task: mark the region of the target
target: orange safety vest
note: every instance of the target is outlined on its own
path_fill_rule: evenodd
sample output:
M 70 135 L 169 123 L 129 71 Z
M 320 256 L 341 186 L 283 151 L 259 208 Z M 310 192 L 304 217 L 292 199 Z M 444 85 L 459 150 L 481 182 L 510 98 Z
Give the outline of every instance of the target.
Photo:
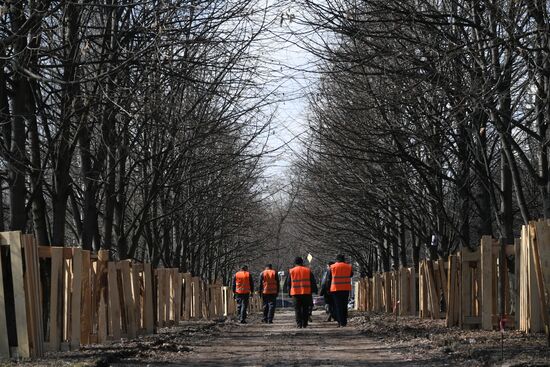
M 332 278 L 330 289 L 330 292 L 343 291 L 351 291 L 351 283 L 352 265 L 342 262 L 338 262 L 330 266 Z
M 238 271 L 235 276 L 236 280 L 236 293 L 239 294 L 247 294 L 251 292 L 250 281 L 250 276 L 249 272 L 245 271 Z
M 304 266 L 296 266 L 289 270 L 290 274 L 291 287 L 290 292 L 290 296 L 297 295 L 308 295 L 312 293 L 311 286 L 311 270 Z
M 265 294 L 277 294 L 277 287 L 276 274 L 275 270 L 268 269 L 263 271 L 262 274 L 263 283 L 262 288 L 262 293 Z

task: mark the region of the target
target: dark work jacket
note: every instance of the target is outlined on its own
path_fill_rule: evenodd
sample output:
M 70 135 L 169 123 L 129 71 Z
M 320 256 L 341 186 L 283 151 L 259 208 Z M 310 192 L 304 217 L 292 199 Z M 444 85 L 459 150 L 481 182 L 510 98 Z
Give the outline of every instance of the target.
M 250 295 L 254 293 L 254 286 L 253 277 L 251 273 L 249 272 L 250 291 Z M 236 274 L 234 274 L 232 280 L 232 290 L 236 295 Z
M 260 274 L 258 288 L 259 286 L 259 292 L 261 296 L 263 289 L 263 270 Z M 275 276 L 277 287 L 277 294 L 279 294 L 280 290 L 280 279 L 277 271 L 275 271 Z
M 318 292 L 318 286 L 312 271 L 310 273 L 310 278 L 312 294 L 314 293 L 317 294 Z M 283 286 L 283 289 L 285 292 L 290 294 L 290 271 L 287 271 L 287 275 Z
M 322 296 L 330 296 L 330 284 L 331 286 L 330 279 L 331 273 L 330 269 L 326 269 L 323 274 L 320 287 L 320 291 L 319 295 Z

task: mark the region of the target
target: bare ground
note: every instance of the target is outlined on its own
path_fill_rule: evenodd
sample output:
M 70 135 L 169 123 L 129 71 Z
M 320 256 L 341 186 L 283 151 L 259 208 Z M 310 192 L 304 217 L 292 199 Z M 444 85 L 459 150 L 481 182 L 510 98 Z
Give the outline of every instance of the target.
M 374 314 L 356 314 L 346 328 L 337 328 L 334 323 L 323 322 L 324 314 L 315 311 L 313 322 L 309 329 L 295 329 L 292 311 L 278 311 L 274 324 L 266 325 L 259 322 L 258 315 L 251 315 L 249 324 L 243 325 L 231 321 L 207 322 L 186 322 L 177 327 L 161 329 L 158 334 L 102 345 L 88 346 L 75 351 L 48 354 L 45 358 L 34 361 L 0 364 L 10 366 L 150 366 L 306 366 L 482 366 L 496 365 L 517 366 L 550 366 L 550 353 L 543 335 L 529 336 L 515 332 L 506 332 L 505 337 L 505 363 L 500 360 L 500 332 L 465 331 L 445 328 L 442 321 L 422 320 L 415 318 L 398 318 L 397 322 L 390 315 Z

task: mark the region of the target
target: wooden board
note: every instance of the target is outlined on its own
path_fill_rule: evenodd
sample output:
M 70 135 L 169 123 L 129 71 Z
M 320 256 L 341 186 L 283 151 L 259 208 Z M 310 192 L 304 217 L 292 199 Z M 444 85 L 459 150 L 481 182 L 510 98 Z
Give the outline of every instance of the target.
M 384 280 L 384 297 L 385 311 L 390 314 L 393 310 L 392 298 L 391 285 L 391 272 L 386 272 L 383 274 Z
M 519 329 L 519 317 L 521 304 L 520 297 L 520 285 L 521 263 L 521 239 L 515 238 L 515 254 L 514 279 L 514 318 L 515 324 Z
M 146 333 L 151 334 L 154 332 L 154 321 L 153 298 L 152 272 L 151 263 L 145 263 L 143 272 L 144 284 L 144 326 Z
M 195 319 L 200 319 L 202 315 L 201 314 L 201 310 L 200 289 L 200 279 L 197 277 L 193 277 L 192 280 L 192 317 Z
M 31 356 L 32 358 L 41 357 L 44 351 L 43 338 L 42 306 L 41 297 L 41 284 L 40 282 L 38 256 L 36 242 L 33 235 L 22 235 L 21 238 L 23 246 L 25 259 L 25 291 L 27 299 L 27 306 L 28 330 Z
M 81 322 L 80 315 L 81 317 L 82 283 L 82 253 L 80 248 L 75 248 L 73 254 L 73 264 L 72 262 L 73 270 L 72 292 L 71 309 L 71 338 L 70 342 L 71 348 L 76 348 L 80 347 L 81 329 Z
M 81 274 L 82 284 L 82 308 L 80 320 L 81 324 L 81 344 L 91 344 L 90 336 L 92 329 L 91 321 L 92 319 L 92 289 L 90 279 L 91 265 L 90 250 L 82 250 L 81 254 L 82 262 L 82 270 Z
M 50 325 L 49 346 L 51 351 L 58 351 L 61 343 L 61 335 L 62 327 L 61 323 L 63 312 L 62 308 L 63 300 L 63 260 L 63 248 L 59 247 L 51 247 L 51 276 L 50 299 Z
M 189 320 L 191 317 L 191 309 L 192 293 L 191 274 L 189 273 L 183 273 L 184 289 L 184 301 L 183 320 Z
M 532 248 L 536 240 L 535 237 L 536 234 L 534 226 L 534 222 L 530 222 L 529 227 L 529 234 L 527 244 L 528 248 L 524 252 L 527 258 L 528 262 L 526 279 L 528 284 L 529 294 L 528 305 L 529 309 L 528 318 L 528 331 L 534 333 L 543 331 L 540 298 L 541 296 L 537 284 L 537 279 Z
M 418 310 L 417 301 L 417 284 L 418 284 L 416 272 L 414 267 L 410 267 L 412 268 L 409 268 L 410 276 L 409 274 L 410 304 L 410 315 L 415 316 L 417 315 L 417 308 Z
M 26 358 L 30 358 L 30 350 L 28 333 L 27 314 L 24 279 L 23 268 L 23 260 L 21 242 L 21 233 L 17 231 L 18 232 L 6 232 L 2 233 L 2 236 L 8 236 L 7 240 L 10 245 L 10 253 L 12 276 L 14 297 L 15 309 L 15 317 L 17 328 L 17 335 L 18 351 L 19 357 Z
M 62 310 L 63 308 L 62 329 L 62 341 L 61 346 L 63 352 L 63 348 L 66 344 L 68 351 L 70 348 L 70 344 L 66 341 L 70 340 L 70 334 L 71 318 L 70 309 L 72 280 L 71 259 L 64 258 L 63 277 L 64 280 L 62 294 L 63 292 L 63 303 Z
M 98 257 L 96 279 L 96 284 L 97 290 L 96 290 L 98 306 L 98 320 L 97 331 L 98 343 L 104 343 L 107 339 L 108 334 L 107 315 L 108 283 L 108 272 L 109 250 L 99 250 Z
M 121 315 L 120 308 L 118 283 L 116 265 L 114 262 L 108 262 L 108 290 L 109 294 L 108 301 L 109 329 L 109 333 L 114 340 L 119 340 L 121 337 Z
M 493 308 L 493 262 L 492 239 L 490 236 L 483 236 L 481 240 L 481 315 L 481 326 L 483 330 L 492 330 L 493 328 L 492 322 Z
M 139 331 L 143 326 L 142 322 L 141 294 L 141 289 L 139 272 L 137 267 L 135 267 L 131 264 L 132 265 L 130 269 L 131 277 L 131 287 L 132 297 L 134 305 L 135 315 L 136 330 Z
M 450 255 L 448 260 L 449 266 L 447 278 L 448 299 L 446 313 L 446 326 L 448 327 L 455 326 L 458 320 L 455 319 L 455 315 L 456 301 L 454 297 L 454 291 L 456 284 L 456 256 Z
M 10 359 L 10 350 L 8 336 L 5 307 L 5 301 L 3 275 L 3 268 L 0 253 L 0 358 Z
M 180 318 L 182 313 L 181 308 L 182 302 L 182 274 L 177 270 L 179 269 L 174 269 L 173 275 L 174 291 L 174 296 L 175 300 L 174 305 L 174 320 L 176 324 L 180 322 Z
M 536 228 L 536 237 L 532 244 L 532 254 L 537 286 L 539 297 L 539 307 L 540 305 L 542 323 L 546 334 L 550 336 L 550 329 L 548 317 L 548 307 L 546 299 L 546 292 L 544 272 L 542 265 L 548 265 L 545 260 L 550 260 L 550 259 L 541 260 L 539 248 L 544 248 L 550 246 L 550 232 L 547 228 L 546 222 L 538 222 L 535 224 Z M 543 251 L 545 255 L 547 254 Z
M 425 318 L 429 317 L 429 311 L 428 280 L 426 260 L 422 260 L 420 263 L 420 269 L 418 281 L 419 305 L 420 317 Z
M 130 264 L 129 260 L 124 260 L 126 261 L 121 261 L 121 272 L 123 288 L 123 295 L 125 311 L 127 329 L 127 333 L 129 338 L 135 338 L 137 334 L 137 327 L 135 317 L 135 305 L 132 293 L 132 282 L 130 272 Z

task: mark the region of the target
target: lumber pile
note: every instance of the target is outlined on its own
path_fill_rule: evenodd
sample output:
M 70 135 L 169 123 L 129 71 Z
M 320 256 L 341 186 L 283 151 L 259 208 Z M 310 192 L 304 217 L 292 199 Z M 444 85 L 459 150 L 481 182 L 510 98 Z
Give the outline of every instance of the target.
M 375 273 L 372 278 L 361 278 L 354 283 L 355 305 L 355 309 L 362 311 L 387 312 L 395 312 L 400 315 L 416 315 L 417 306 L 416 295 L 416 276 L 414 268 L 401 268 L 400 270 L 391 272 Z
M 516 280 L 519 285 L 519 298 L 517 308 L 519 308 L 518 323 L 519 330 L 527 332 L 537 332 L 544 331 L 548 334 L 549 323 L 550 283 L 550 222 L 545 220 L 540 220 L 523 226 L 521 238 L 516 254 L 516 263 L 519 264 L 519 273 L 516 273 Z
M 355 308 L 360 311 L 395 312 L 401 315 L 415 315 L 417 309 L 419 317 L 436 319 L 445 318 L 447 327 L 458 326 L 462 328 L 481 328 L 485 330 L 495 330 L 500 324 L 499 304 L 503 302 L 506 327 L 535 332 L 550 329 L 548 325 L 550 298 L 550 221 L 539 221 L 523 227 L 521 240 L 517 240 L 517 245 L 507 245 L 503 247 L 494 239 L 489 236 L 482 237 L 480 245 L 473 252 L 467 249 L 449 256 L 448 261 L 441 259 L 434 261 L 424 259 L 419 262 L 418 280 L 412 268 L 402 268 L 394 272 L 380 273 L 374 274 L 372 278 L 359 279 L 355 284 Z M 502 250 L 507 258 L 515 255 L 515 293 L 510 287 L 510 274 L 508 270 L 508 262 L 499 263 L 499 255 Z M 499 300 L 500 266 L 503 267 L 504 298 Z
M 439 319 L 442 315 L 441 309 L 445 307 L 448 297 L 447 285 L 445 269 L 445 264 L 443 260 L 434 261 L 425 259 L 420 262 L 419 269 L 419 316 L 422 318 L 426 318 Z
M 2 232 L 0 236 L 0 358 L 29 358 L 40 357 L 46 351 L 70 350 L 85 345 L 154 333 L 156 328 L 176 324 L 181 320 L 217 318 L 234 314 L 236 307 L 231 290 L 218 282 L 208 284 L 198 277 L 193 277 L 188 273 L 180 273 L 178 269 L 153 269 L 150 263 L 138 263 L 127 260 L 110 262 L 108 252 L 100 250 L 97 255 L 79 248 L 38 246 L 32 235 L 23 235 L 19 232 Z M 50 277 L 41 277 L 46 272 Z M 42 305 L 50 305 L 47 309 Z
M 500 244 L 489 236 L 483 236 L 479 247 L 474 251 L 466 249 L 454 256 L 450 256 L 449 281 L 449 290 L 450 298 L 447 313 L 447 326 L 459 326 L 463 328 L 481 328 L 485 330 L 492 330 L 498 327 L 500 319 L 498 310 L 499 300 L 498 288 L 499 282 L 499 256 Z M 504 262 L 505 299 L 503 300 L 505 307 L 505 316 L 508 326 L 514 326 L 514 317 L 511 311 L 511 294 L 509 284 L 507 264 Z M 515 246 L 507 245 L 505 251 L 507 256 L 515 254 Z

